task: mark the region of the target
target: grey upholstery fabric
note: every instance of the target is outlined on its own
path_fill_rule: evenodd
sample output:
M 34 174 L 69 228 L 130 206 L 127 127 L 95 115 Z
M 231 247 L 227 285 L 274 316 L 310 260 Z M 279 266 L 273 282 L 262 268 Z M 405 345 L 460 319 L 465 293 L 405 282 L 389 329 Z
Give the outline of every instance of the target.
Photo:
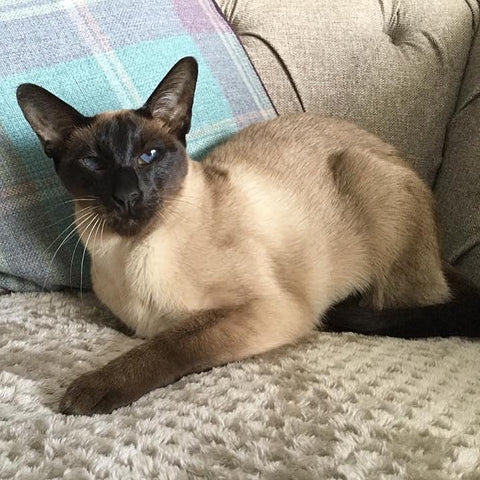
M 456 111 L 451 121 L 446 142 L 444 159 L 435 188 L 438 201 L 438 212 L 442 233 L 442 238 L 447 259 L 480 285 L 480 34 L 477 34 L 471 52 L 463 84 L 458 101 Z M 476 22 L 480 24 L 480 16 L 476 16 Z
M 305 109 L 351 120 L 394 144 L 415 166 L 426 181 L 433 187 L 438 174 L 438 192 L 446 258 L 457 262 L 459 266 L 480 284 L 479 209 L 480 141 L 479 100 L 472 100 L 479 88 L 480 48 L 472 49 L 472 42 L 478 29 L 479 0 L 335 0 L 305 0 L 301 2 L 270 0 L 220 0 L 219 4 L 242 41 L 265 85 L 279 113 Z M 468 59 L 476 53 L 477 61 L 471 61 L 462 87 Z M 445 152 L 445 164 L 439 173 Z M 469 143 L 475 143 L 477 149 L 469 147 Z

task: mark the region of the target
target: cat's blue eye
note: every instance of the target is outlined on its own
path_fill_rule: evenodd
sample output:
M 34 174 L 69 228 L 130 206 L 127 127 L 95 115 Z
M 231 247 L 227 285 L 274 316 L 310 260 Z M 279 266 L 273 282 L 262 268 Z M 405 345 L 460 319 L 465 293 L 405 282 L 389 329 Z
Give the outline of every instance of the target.
M 86 157 L 81 160 L 81 161 L 83 165 L 87 168 L 91 170 L 97 171 L 101 171 L 105 169 L 104 163 L 98 158 L 96 157 Z
M 146 152 L 139 156 L 138 160 L 138 164 L 140 165 L 144 165 L 149 164 L 160 156 L 160 152 L 156 149 L 152 149 L 148 152 Z

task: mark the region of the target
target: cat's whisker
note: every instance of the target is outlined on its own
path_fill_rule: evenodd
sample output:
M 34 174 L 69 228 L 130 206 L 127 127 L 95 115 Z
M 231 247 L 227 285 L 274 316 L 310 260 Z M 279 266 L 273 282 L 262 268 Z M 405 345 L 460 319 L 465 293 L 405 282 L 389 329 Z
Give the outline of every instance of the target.
M 80 277 L 80 297 L 83 301 L 83 271 L 84 261 L 88 245 L 88 243 L 95 227 L 100 220 L 101 220 L 100 217 L 97 217 L 96 222 L 90 230 L 89 234 L 85 242 L 84 249 L 81 262 Z M 88 225 L 85 229 L 86 230 L 91 227 L 90 226 L 95 220 L 94 218 Z
M 75 224 L 78 221 L 82 220 L 83 218 L 94 210 L 94 207 L 85 207 L 88 208 L 88 211 L 81 211 L 79 216 L 72 221 L 55 239 L 51 242 L 47 248 L 46 248 L 44 253 L 47 253 L 52 246 L 61 238 L 63 234 L 69 230 L 71 227 L 73 232 L 76 229 Z
M 62 235 L 70 229 L 72 228 L 72 232 L 75 228 L 75 219 L 51 242 L 45 250 L 45 253 L 47 253 L 57 241 L 58 240 L 62 237 Z
M 163 195 L 162 198 L 162 200 L 171 200 L 173 203 L 178 202 L 183 203 L 187 205 L 195 207 L 200 209 L 202 207 L 199 205 L 188 201 L 183 198 L 178 198 L 174 196 Z
M 96 225 L 96 229 L 93 241 L 93 252 L 96 252 L 96 240 L 98 232 L 102 224 L 103 220 L 103 219 L 100 218 L 100 220 L 98 223 L 98 227 L 96 223 L 95 227 Z
M 89 216 L 85 219 L 70 232 L 61 243 L 58 247 L 54 253 L 47 269 L 47 275 L 44 281 L 42 289 L 45 290 L 46 284 L 48 280 L 53 263 L 56 256 L 61 248 L 73 235 L 78 227 L 96 215 L 96 214 L 97 213 L 93 212 L 87 215 Z
M 72 256 L 70 263 L 70 270 L 69 274 L 70 278 L 70 284 L 72 287 L 73 270 L 74 256 L 75 258 L 76 251 L 80 242 L 81 242 L 81 238 L 79 237 L 76 243 L 73 251 Z
M 167 202 L 162 205 L 162 207 L 160 207 L 160 202 L 159 205 L 160 208 L 158 209 L 157 213 L 164 222 L 165 218 L 165 212 L 175 214 L 176 212 L 173 206 Z
M 87 197 L 83 198 L 78 198 L 70 199 L 60 202 L 61 204 L 72 203 L 79 201 L 95 201 L 99 200 L 95 197 Z
M 101 231 L 100 240 L 103 248 L 105 253 L 105 245 L 103 240 L 104 228 L 106 224 L 107 219 L 104 219 L 102 224 Z
M 61 223 L 75 215 L 75 211 L 69 215 L 60 219 L 55 222 L 51 224 L 34 231 L 33 233 L 37 233 L 46 229 L 51 228 L 55 225 Z M 83 213 L 86 213 L 86 211 L 90 211 L 96 208 L 95 206 L 88 206 L 78 212 L 78 216 L 79 215 Z
M 176 197 L 167 195 L 162 197 L 162 200 L 168 200 L 164 205 L 164 207 L 167 212 L 169 211 L 173 214 L 181 218 L 182 220 L 187 221 L 187 219 L 180 210 L 178 205 L 175 205 L 175 202 L 178 201 L 197 208 L 201 208 L 199 206 L 189 202 L 182 199 L 177 199 Z M 163 216 L 161 220 L 165 220 L 165 216 Z M 161 212 L 161 209 L 158 211 Z
M 73 267 L 74 259 L 76 252 L 76 251 L 81 240 L 80 236 L 79 238 L 78 238 L 73 251 L 70 263 L 70 273 L 69 271 L 70 277 L 70 283 L 71 287 L 73 287 L 72 283 L 73 275 Z
M 46 207 L 47 210 L 52 213 L 56 212 L 61 209 L 68 208 L 70 208 L 71 205 L 78 200 L 80 200 L 84 202 L 92 202 L 97 201 L 98 203 L 98 199 L 71 199 L 73 200 L 69 200 L 61 201 L 54 205 L 50 207 Z
M 162 211 L 159 211 L 158 214 L 160 218 L 161 221 L 166 221 L 166 217 Z
M 62 200 L 57 203 L 54 205 L 52 206 L 55 208 L 59 208 L 69 203 L 73 203 L 77 201 L 90 201 L 99 200 L 95 197 L 87 197 L 83 198 L 77 198 Z
M 60 223 L 61 223 L 75 215 L 73 212 L 72 214 L 71 214 L 56 221 L 48 225 L 42 227 L 33 231 L 34 234 L 38 233 L 44 230 L 49 229 Z
M 167 207 L 166 205 L 166 210 L 170 212 L 178 217 L 182 220 L 186 222 L 188 222 L 188 220 L 179 210 L 174 208 L 172 205 L 168 205 Z M 165 217 L 163 217 L 162 220 L 165 220 Z M 160 213 L 161 214 L 162 214 L 161 210 Z
M 80 237 L 78 238 L 73 251 L 70 263 L 70 270 L 69 272 L 70 284 L 71 288 L 72 286 L 73 280 L 72 282 L 73 274 L 73 265 L 76 252 L 77 249 L 80 242 L 81 242 L 81 238 Z M 86 209 L 96 208 L 94 207 L 85 207 L 84 211 Z
M 182 197 L 188 200 L 189 199 L 193 199 L 196 198 L 190 195 L 188 195 L 184 192 L 181 193 Z M 177 197 L 170 195 L 166 195 L 171 197 L 173 198 L 175 198 Z
M 83 285 L 83 266 L 86 248 L 86 241 L 84 244 L 84 249 L 81 262 L 80 269 L 80 295 L 83 300 L 83 293 L 82 289 Z M 97 218 L 93 218 L 84 229 L 84 230 L 85 235 L 87 231 L 96 220 L 98 220 L 98 216 Z M 80 237 L 76 244 L 75 249 L 77 248 L 79 243 L 80 243 L 81 237 Z M 91 235 L 91 231 L 90 229 L 90 233 Z

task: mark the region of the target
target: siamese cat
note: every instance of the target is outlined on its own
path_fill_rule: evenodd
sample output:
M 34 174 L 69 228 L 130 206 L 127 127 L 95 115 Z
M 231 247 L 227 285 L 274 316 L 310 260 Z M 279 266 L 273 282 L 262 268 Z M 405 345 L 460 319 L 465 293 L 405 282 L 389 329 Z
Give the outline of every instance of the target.
M 190 128 L 197 69 L 195 58 L 185 57 L 172 68 L 140 109 L 105 112 L 88 118 L 38 85 L 20 84 L 17 93 L 20 108 L 54 163 L 61 181 L 76 200 L 76 228 L 90 254 L 92 283 L 97 296 L 119 319 L 147 341 L 97 370 L 82 375 L 69 386 L 60 403 L 60 411 L 67 414 L 107 413 L 185 375 L 256 355 L 301 339 L 317 329 L 410 337 L 461 335 L 480 336 L 480 297 L 476 288 L 453 276 L 450 283 L 441 258 L 431 191 L 393 147 L 350 123 L 309 113 L 293 114 L 250 126 L 213 150 L 202 162 L 191 161 L 186 152 L 186 136 Z

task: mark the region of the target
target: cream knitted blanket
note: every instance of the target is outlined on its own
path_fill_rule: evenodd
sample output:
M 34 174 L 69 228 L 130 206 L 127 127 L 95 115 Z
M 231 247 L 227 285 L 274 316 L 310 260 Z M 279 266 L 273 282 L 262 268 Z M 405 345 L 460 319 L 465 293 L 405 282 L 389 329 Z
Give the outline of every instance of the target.
M 300 479 L 480 479 L 480 343 L 457 339 L 412 341 L 319 333 L 304 343 L 253 359 L 187 377 L 170 386 L 150 393 L 134 404 L 108 415 L 69 417 L 56 413 L 58 401 L 68 383 L 78 375 L 102 364 L 140 342 L 104 325 L 113 323 L 111 317 L 97 306 L 93 298 L 66 294 L 20 294 L 0 297 L 1 356 L 0 360 L 0 479 L 64 479 L 70 480 L 113 479 Z

